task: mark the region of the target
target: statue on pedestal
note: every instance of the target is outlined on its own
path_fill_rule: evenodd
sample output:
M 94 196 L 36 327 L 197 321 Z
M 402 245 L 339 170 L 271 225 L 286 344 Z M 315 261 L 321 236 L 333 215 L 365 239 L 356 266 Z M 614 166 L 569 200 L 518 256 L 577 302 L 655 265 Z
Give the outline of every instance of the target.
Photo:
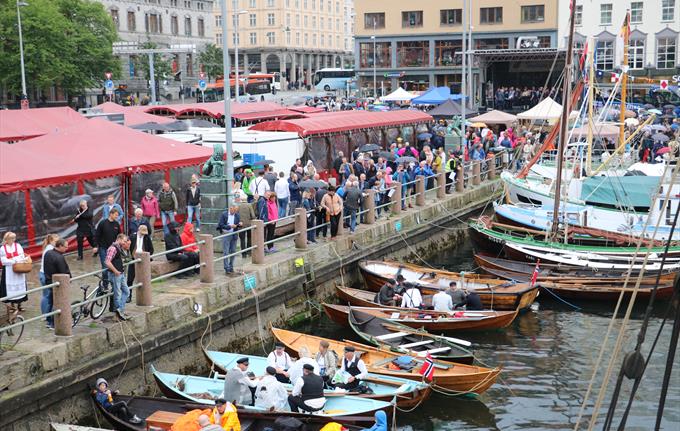
M 213 149 L 213 153 L 210 159 L 207 160 L 203 167 L 202 172 L 203 175 L 212 178 L 220 178 L 225 176 L 224 169 L 224 152 L 223 148 L 221 144 L 214 144 Z
M 461 116 L 457 115 L 453 117 L 452 121 L 447 128 L 447 134 L 449 135 L 453 134 L 454 135 L 461 136 L 462 134 L 461 130 L 462 120 Z

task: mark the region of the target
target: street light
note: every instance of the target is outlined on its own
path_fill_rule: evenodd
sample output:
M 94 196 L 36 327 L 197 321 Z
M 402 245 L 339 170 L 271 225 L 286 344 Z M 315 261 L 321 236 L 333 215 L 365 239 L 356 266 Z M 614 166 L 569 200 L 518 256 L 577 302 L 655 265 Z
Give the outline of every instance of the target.
M 235 99 L 237 103 L 239 99 L 239 65 L 238 48 L 240 40 L 239 30 L 238 26 L 239 22 L 239 15 L 247 14 L 249 10 L 241 10 L 234 13 L 235 43 Z
M 227 31 L 228 25 L 227 0 L 221 0 L 220 4 L 221 8 L 221 15 L 223 26 L 222 36 L 223 56 L 223 74 L 225 82 L 224 103 L 225 148 L 226 158 L 225 174 L 226 185 L 227 203 L 231 205 L 233 190 L 233 159 L 232 140 L 230 95 L 226 89 L 229 88 L 229 81 L 230 61 L 228 49 L 228 33 Z
M 373 32 L 374 34 L 370 37 L 373 41 L 373 81 L 374 97 L 377 101 L 377 96 L 376 73 L 376 23 L 376 19 L 373 19 Z
M 20 58 L 21 76 L 22 86 L 21 105 L 22 109 L 28 109 L 29 106 L 27 94 L 27 90 L 25 74 L 25 68 L 23 46 L 22 28 L 20 11 L 20 7 L 28 6 L 28 3 L 20 1 L 16 1 L 17 10 L 18 30 L 19 36 Z

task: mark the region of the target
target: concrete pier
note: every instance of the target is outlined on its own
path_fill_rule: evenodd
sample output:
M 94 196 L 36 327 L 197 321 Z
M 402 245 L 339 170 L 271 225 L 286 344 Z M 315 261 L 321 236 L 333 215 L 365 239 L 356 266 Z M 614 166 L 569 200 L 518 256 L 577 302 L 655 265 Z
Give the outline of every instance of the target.
M 264 344 L 270 337 L 268 325 L 284 326 L 310 315 L 316 309 L 310 305 L 331 297 L 335 283 L 353 284 L 359 280 L 357 265 L 361 260 L 385 258 L 416 261 L 465 240 L 465 225 L 460 221 L 478 213 L 501 190 L 499 181 L 484 181 L 479 185 L 438 198 L 436 189 L 426 191 L 422 206 L 382 216 L 372 224 L 361 224 L 355 234 L 345 233 L 334 240 L 296 249 L 293 240 L 287 240 L 288 247 L 277 253 L 265 256 L 253 251 L 255 264 L 245 259 L 235 268 L 256 279 L 256 289 L 246 290 L 244 276 L 228 277 L 217 268 L 211 281 L 205 274 L 188 280 L 168 279 L 151 285 L 152 307 L 129 306 L 127 310 L 131 317 L 127 322 L 109 323 L 92 327 L 82 323 L 75 328 L 71 337 L 56 337 L 47 333 L 44 338 L 21 342 L 19 350 L 4 353 L 0 358 L 0 429 L 9 431 L 48 430 L 50 421 L 76 423 L 94 414 L 89 392 L 97 377 L 105 377 L 114 389 L 133 394 L 159 394 L 147 367 L 152 362 L 158 369 L 189 374 L 206 372 L 202 348 L 237 351 Z M 304 265 L 296 268 L 295 259 L 303 258 Z M 196 304 L 201 304 L 201 314 L 196 313 Z

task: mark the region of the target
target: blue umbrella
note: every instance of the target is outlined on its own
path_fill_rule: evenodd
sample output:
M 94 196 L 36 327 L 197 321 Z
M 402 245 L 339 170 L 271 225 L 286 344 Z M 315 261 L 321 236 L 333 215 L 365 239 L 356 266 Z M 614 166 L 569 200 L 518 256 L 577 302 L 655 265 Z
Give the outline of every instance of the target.
M 429 139 L 433 136 L 432 135 L 431 133 L 421 133 L 417 135 L 417 138 L 420 140 L 424 140 Z

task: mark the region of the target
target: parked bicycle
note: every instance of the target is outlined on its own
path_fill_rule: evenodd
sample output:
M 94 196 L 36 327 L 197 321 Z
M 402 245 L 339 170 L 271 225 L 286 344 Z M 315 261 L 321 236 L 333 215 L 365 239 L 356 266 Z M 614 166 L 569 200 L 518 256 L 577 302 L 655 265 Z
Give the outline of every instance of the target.
M 25 327 L 23 324 L 24 318 L 16 312 L 9 312 L 4 324 L 0 328 L 0 354 L 7 350 L 13 349 L 20 340 L 22 336 Z M 5 329 L 5 328 L 18 323 L 20 325 L 9 329 Z
M 91 286 L 87 285 L 79 286 L 83 293 L 83 301 L 73 301 L 71 306 L 93 299 L 92 302 L 88 302 L 77 307 L 71 309 L 73 325 L 74 326 L 83 318 L 87 318 L 88 316 L 95 320 L 102 316 L 107 309 L 111 298 L 107 295 L 110 291 L 105 287 L 101 275 L 95 275 L 98 280 L 97 286 L 93 291 L 88 294 L 88 292 Z

